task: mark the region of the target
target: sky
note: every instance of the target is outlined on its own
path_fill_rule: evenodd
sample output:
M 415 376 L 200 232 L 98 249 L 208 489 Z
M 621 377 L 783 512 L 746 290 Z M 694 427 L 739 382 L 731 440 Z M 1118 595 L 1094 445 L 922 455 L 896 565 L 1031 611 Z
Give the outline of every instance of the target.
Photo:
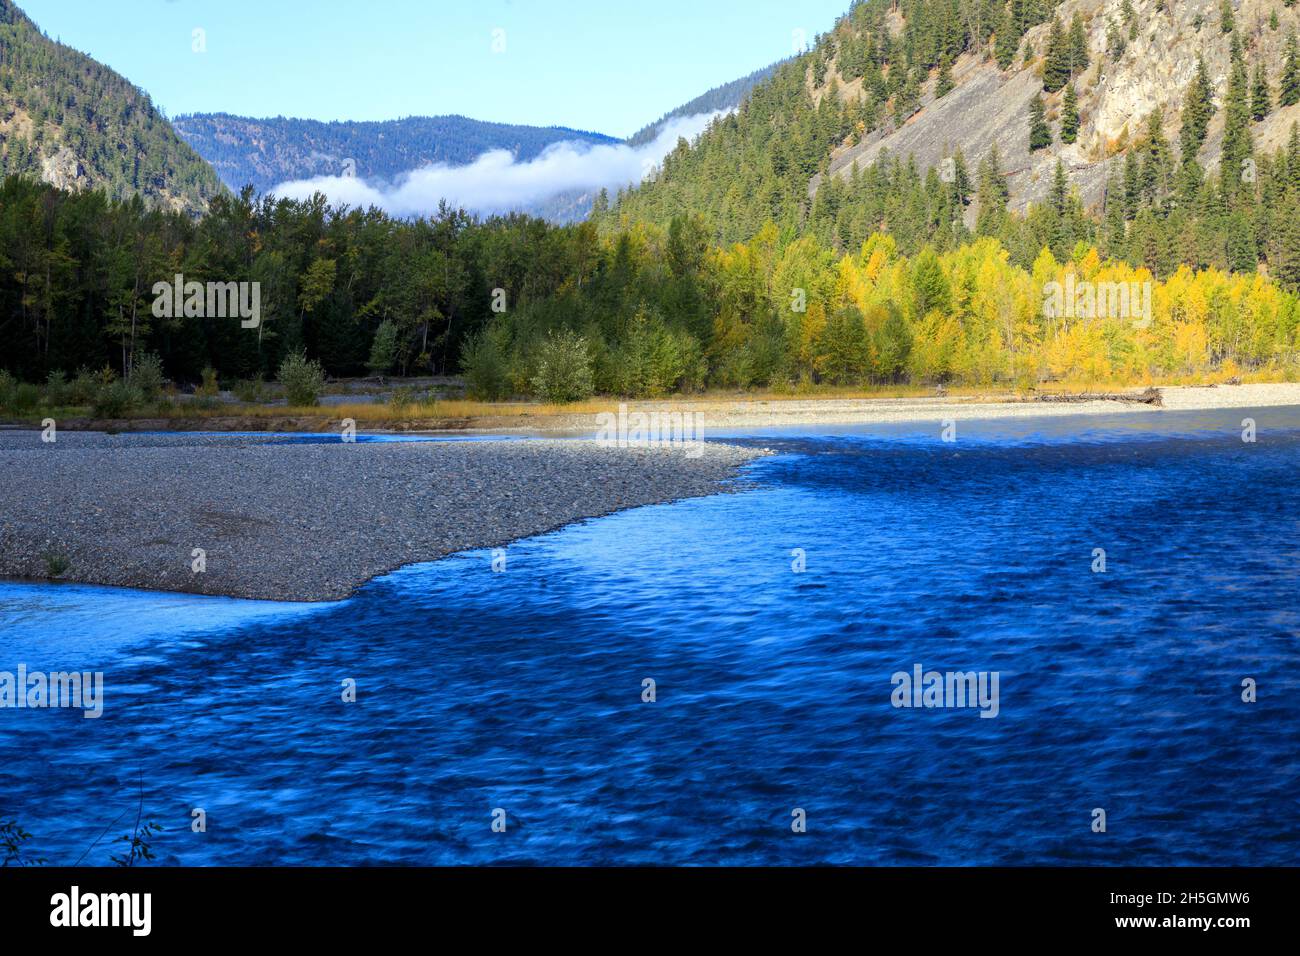
M 705 91 L 790 55 L 801 36 L 809 42 L 849 9 L 848 0 L 352 0 L 17 0 L 18 5 L 48 34 L 110 66 L 147 91 L 169 117 L 192 112 L 221 112 L 258 117 L 281 115 L 324 120 L 377 120 L 454 113 L 489 121 L 585 129 L 623 138 Z

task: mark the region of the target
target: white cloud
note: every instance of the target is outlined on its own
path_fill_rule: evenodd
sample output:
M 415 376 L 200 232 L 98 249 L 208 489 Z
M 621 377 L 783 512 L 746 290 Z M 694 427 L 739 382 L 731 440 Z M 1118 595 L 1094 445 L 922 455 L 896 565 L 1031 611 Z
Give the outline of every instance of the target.
M 549 146 L 534 159 L 518 163 L 506 149 L 486 152 L 471 164 L 461 166 L 433 165 L 406 172 L 393 183 L 369 182 L 360 177 L 327 176 L 283 183 L 271 191 L 277 196 L 302 200 L 320 191 L 333 203 L 359 207 L 377 206 L 398 217 L 433 214 L 442 200 L 483 215 L 524 209 L 565 192 L 607 189 L 611 191 L 642 181 L 676 145 L 679 138 L 695 139 L 721 112 L 678 118 L 667 123 L 651 143 L 635 148 L 625 144 L 591 145 L 566 141 Z

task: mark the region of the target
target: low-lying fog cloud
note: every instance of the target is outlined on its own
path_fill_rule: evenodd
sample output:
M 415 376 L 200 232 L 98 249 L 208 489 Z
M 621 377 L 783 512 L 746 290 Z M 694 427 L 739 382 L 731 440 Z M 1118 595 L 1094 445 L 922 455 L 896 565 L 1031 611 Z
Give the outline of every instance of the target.
M 612 194 L 618 189 L 641 181 L 676 145 L 680 136 L 692 140 L 721 112 L 678 118 L 667 123 L 652 142 L 636 148 L 623 144 L 601 145 L 567 142 L 553 144 L 532 160 L 518 163 L 507 149 L 486 152 L 473 163 L 462 166 L 432 165 L 407 172 L 392 183 L 368 181 L 363 177 L 326 176 L 283 183 L 272 191 L 278 196 L 302 200 L 320 191 L 333 203 L 359 207 L 376 206 L 398 217 L 435 214 L 441 200 L 485 215 L 527 208 L 561 194 L 576 191 L 594 192 L 606 187 Z

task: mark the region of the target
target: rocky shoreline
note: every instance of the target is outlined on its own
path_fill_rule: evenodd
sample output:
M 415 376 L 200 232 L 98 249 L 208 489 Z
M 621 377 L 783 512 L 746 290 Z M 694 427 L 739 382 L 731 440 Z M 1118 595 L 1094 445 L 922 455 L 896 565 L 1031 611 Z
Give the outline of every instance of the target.
M 613 511 L 726 491 L 742 466 L 765 453 L 761 450 L 716 443 L 690 446 L 604 447 L 592 441 L 285 442 L 272 436 L 59 433 L 54 443 L 42 443 L 39 431 L 0 431 L 0 577 L 67 581 L 270 600 L 319 601 L 345 598 L 364 582 L 402 566 L 472 549 L 501 547 L 515 540 Z

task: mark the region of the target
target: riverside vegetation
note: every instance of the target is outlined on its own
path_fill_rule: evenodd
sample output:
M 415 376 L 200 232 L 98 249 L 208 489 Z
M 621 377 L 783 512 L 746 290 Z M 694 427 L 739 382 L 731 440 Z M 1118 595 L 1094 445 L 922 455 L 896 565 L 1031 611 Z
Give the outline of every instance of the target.
M 935 385 L 1029 387 L 1052 381 L 1091 384 L 1295 377 L 1300 276 L 1300 129 L 1281 150 L 1256 154 L 1250 127 L 1271 110 L 1300 101 L 1300 54 L 1292 41 L 1277 88 L 1229 17 L 1218 32 L 1231 43 L 1231 73 L 1222 94 L 1224 160 L 1215 174 L 1200 161 L 1218 93 L 1200 71 L 1174 149 L 1157 106 L 1133 141 L 1102 209 L 1088 211 L 1061 163 L 1044 201 L 1016 214 L 996 149 L 970 172 L 958 151 L 944 174 L 895 156 L 808 190 L 833 144 L 908 119 L 922 87 L 944 96 L 957 55 L 1020 60 L 1042 53 L 1043 89 L 1058 93 L 1092 65 L 1076 19 L 1053 21 L 1059 3 L 863 0 L 809 51 L 784 63 L 694 145 L 681 143 L 646 184 L 614 199 L 598 196 L 591 221 L 559 227 L 524 215 L 479 219 L 446 206 L 428 218 L 397 220 L 376 209 L 334 208 L 322 197 L 297 202 L 243 193 L 214 196 L 202 218 L 93 192 L 64 192 L 21 175 L 0 183 L 0 329 L 7 379 L 0 398 L 12 412 L 66 400 L 115 412 L 146 404 L 163 380 L 197 384 L 201 404 L 224 382 L 250 394 L 284 369 L 304 382 L 290 401 L 311 405 L 325 376 L 463 374 L 472 397 L 569 402 L 596 394 L 651 398 L 712 388 L 753 390 Z M 150 289 L 177 274 L 196 281 L 260 282 L 264 314 L 256 330 L 210 316 L 153 317 Z M 1144 311 L 1052 307 L 1052 288 L 1137 289 Z M 847 72 L 863 82 L 856 98 L 817 95 Z M 1051 22 L 1044 52 L 1031 50 L 1026 31 Z

